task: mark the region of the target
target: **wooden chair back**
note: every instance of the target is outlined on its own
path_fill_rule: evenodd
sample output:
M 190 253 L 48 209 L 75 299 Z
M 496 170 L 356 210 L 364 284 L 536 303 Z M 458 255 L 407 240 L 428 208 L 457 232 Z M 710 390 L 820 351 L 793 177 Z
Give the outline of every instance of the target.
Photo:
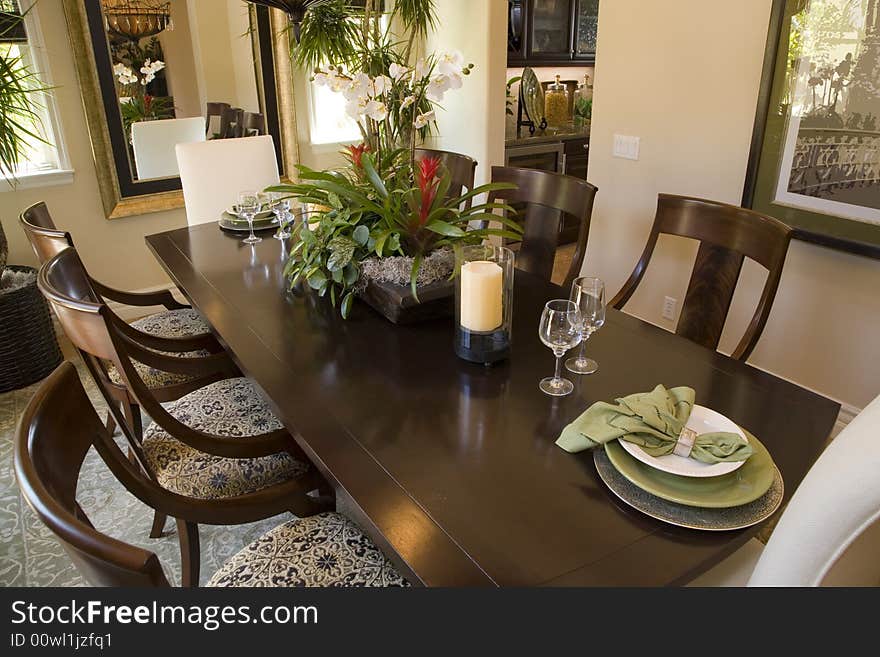
M 580 179 L 542 170 L 495 166 L 492 170 L 492 183 L 513 183 L 517 188 L 489 192 L 489 202 L 502 201 L 522 207 L 518 219 L 522 221 L 524 229 L 521 247 L 516 257 L 517 268 L 533 273 L 549 281 L 552 276 L 559 234 L 563 226 L 565 215 L 578 221 L 580 227 L 574 255 L 563 285 L 567 288 L 579 274 L 583 263 L 588 237 L 593 206 L 598 187 Z
M 46 204 L 41 201 L 25 209 L 20 215 L 20 223 L 37 257 L 38 261 L 42 264 L 63 250 L 74 245 L 70 233 L 57 229 Z
M 166 347 L 162 338 L 150 344 L 150 337 L 134 329 L 113 313 L 92 288 L 89 278 L 75 249 L 69 248 L 48 261 L 39 271 L 37 284 L 56 314 L 69 339 L 80 352 L 119 425 L 128 427 L 132 438 L 132 449 L 143 464 L 139 440 L 139 418 L 135 418 L 136 427 L 113 406 L 114 394 L 110 385 L 106 362 L 113 364 L 132 399 L 141 406 L 152 419 L 172 435 L 200 451 L 233 458 L 261 456 L 275 453 L 288 447 L 286 433 L 268 434 L 245 441 L 230 437 L 217 437 L 191 428 L 179 421 L 162 406 L 154 391 L 148 387 L 140 376 L 133 362 L 137 361 L 165 372 L 188 375 L 188 381 L 176 385 L 174 398 L 218 380 L 240 375 L 228 355 L 222 352 L 203 357 L 178 357 L 155 351 Z
M 210 132 L 211 129 L 212 117 L 222 117 L 223 112 L 231 107 L 230 103 L 220 102 L 206 102 L 206 124 L 205 126 L 206 134 Z M 215 125 L 219 125 L 218 121 Z
M 242 128 L 240 136 L 246 137 L 257 136 L 266 134 L 265 119 L 264 115 L 260 113 L 245 112 L 243 116 Z
M 65 362 L 40 385 L 23 413 L 15 439 L 14 458 L 16 475 L 24 498 L 42 521 L 55 535 L 81 574 L 94 586 L 163 587 L 170 585 L 155 554 L 115 539 L 95 530 L 76 500 L 77 483 L 84 459 L 90 447 L 100 443 L 104 452 L 111 442 L 121 458 L 125 461 L 91 404 L 72 364 Z
M 237 138 L 242 136 L 241 132 L 245 111 L 241 108 L 230 107 L 223 110 L 221 114 L 220 131 L 220 139 Z
M 468 156 L 450 151 L 436 150 L 424 148 L 416 148 L 414 154 L 417 162 L 428 157 L 439 158 L 450 175 L 451 183 L 447 196 L 451 199 L 456 198 L 474 189 L 475 170 L 477 166 L 477 161 Z M 463 209 L 471 208 L 472 198 L 464 203 Z
M 635 291 L 644 276 L 660 234 L 667 234 L 699 240 L 700 245 L 683 304 L 676 333 L 713 350 L 717 349 L 745 256 L 752 259 L 768 270 L 767 278 L 754 314 L 743 336 L 732 354 L 733 358 L 745 361 L 753 350 L 767 321 L 778 287 L 793 231 L 789 226 L 771 217 L 743 208 L 705 199 L 665 194 L 659 194 L 655 219 L 645 248 L 632 274 L 610 304 L 621 310 Z

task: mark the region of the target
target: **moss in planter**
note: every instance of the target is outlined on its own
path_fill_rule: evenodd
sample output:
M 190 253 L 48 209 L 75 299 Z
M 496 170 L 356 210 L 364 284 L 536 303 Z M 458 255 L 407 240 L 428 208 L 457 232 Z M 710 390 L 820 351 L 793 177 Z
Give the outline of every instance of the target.
M 381 258 L 370 258 L 361 263 L 361 275 L 357 285 L 357 291 L 362 292 L 370 280 L 395 284 L 408 287 L 410 283 L 410 277 L 414 259 L 406 256 L 392 256 Z M 455 261 L 454 254 L 451 249 L 438 249 L 423 259 L 417 278 L 417 286 L 421 287 L 448 279 L 453 272 Z
M 0 277 L 0 294 L 4 294 L 32 285 L 36 279 L 36 273 L 33 271 L 16 271 L 8 269 L 3 271 Z

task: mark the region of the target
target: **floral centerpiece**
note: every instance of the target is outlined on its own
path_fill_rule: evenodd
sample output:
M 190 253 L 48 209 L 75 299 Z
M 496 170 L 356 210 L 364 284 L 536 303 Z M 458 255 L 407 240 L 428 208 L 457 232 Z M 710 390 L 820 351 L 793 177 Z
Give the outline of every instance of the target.
M 139 70 L 140 76 L 129 66 L 123 63 L 116 63 L 113 68 L 114 74 L 120 86 L 119 98 L 125 133 L 130 136 L 130 128 L 133 123 L 146 120 L 153 120 L 167 117 L 172 107 L 168 98 L 153 96 L 147 92 L 147 87 L 156 77 L 157 73 L 165 68 L 164 62 L 160 60 L 153 61 L 148 58 L 143 63 Z
M 502 203 L 474 203 L 482 194 L 511 186 L 503 184 L 481 185 L 463 194 L 451 193 L 452 179 L 439 157 L 416 157 L 416 147 L 435 125 L 437 106 L 447 92 L 461 88 L 473 67 L 457 52 L 432 54 L 412 61 L 414 39 L 434 22 L 433 0 L 413 0 L 395 3 L 388 25 L 403 24 L 404 34 L 396 34 L 380 22 L 379 3 L 369 0 L 358 9 L 341 0 L 313 4 L 302 17 L 300 51 L 293 50 L 300 63 L 315 64 L 313 81 L 344 95 L 348 114 L 357 121 L 364 141 L 345 149 L 346 167 L 331 171 L 318 171 L 298 165 L 299 181 L 270 188 L 289 195 L 313 210 L 296 232 L 285 271 L 292 285 L 303 280 L 321 295 L 328 295 L 347 318 L 356 294 L 363 291 L 370 279 L 408 285 L 417 303 L 421 287 L 452 278 L 462 246 L 480 243 L 489 236 L 519 238 L 521 228 L 516 222 L 493 211 L 512 209 Z M 320 37 L 335 46 L 324 49 L 336 58 L 328 64 L 310 40 L 315 22 L 324 21 L 328 11 L 350 11 L 342 21 L 350 41 L 360 45 L 346 50 L 327 28 Z

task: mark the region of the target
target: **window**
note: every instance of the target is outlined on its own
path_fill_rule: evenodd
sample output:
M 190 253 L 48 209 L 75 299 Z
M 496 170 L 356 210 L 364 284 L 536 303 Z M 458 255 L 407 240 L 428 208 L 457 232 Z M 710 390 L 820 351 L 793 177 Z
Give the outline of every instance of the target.
M 55 101 L 51 93 L 34 95 L 34 107 L 39 117 L 35 125 L 30 126 L 35 134 L 40 135 L 45 141 L 34 138 L 26 138 L 27 150 L 16 171 L 17 188 L 72 182 L 72 175 L 62 140 Z M 35 7 L 31 6 L 31 0 L 0 0 L 0 47 L 5 55 L 20 59 L 22 65 L 37 74 L 40 86 L 51 87 L 52 83 L 43 47 L 43 42 Z M 7 183 L 0 183 L 0 191 L 9 191 L 13 187 Z M 24 21 L 19 23 L 18 18 L 22 13 L 24 9 Z
M 344 96 L 340 93 L 335 92 L 327 86 L 319 86 L 312 82 L 308 82 L 307 87 L 309 99 L 310 131 L 310 142 L 315 145 L 345 142 L 358 142 L 362 140 L 361 134 L 357 124 L 345 111 L 346 102 Z

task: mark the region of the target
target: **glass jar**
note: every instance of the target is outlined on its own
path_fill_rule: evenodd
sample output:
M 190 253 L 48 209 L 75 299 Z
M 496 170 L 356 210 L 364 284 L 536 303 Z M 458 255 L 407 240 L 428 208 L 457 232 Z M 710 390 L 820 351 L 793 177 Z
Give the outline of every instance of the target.
M 545 95 L 545 119 L 549 125 L 560 126 L 568 122 L 570 118 L 569 111 L 569 95 L 566 86 L 560 82 L 560 76 L 557 74 L 555 83 L 548 85 Z
M 511 343 L 514 266 L 515 255 L 508 247 L 488 245 L 464 246 L 461 257 L 461 269 L 456 277 L 455 290 L 455 352 L 461 359 L 486 365 L 509 358 Z

